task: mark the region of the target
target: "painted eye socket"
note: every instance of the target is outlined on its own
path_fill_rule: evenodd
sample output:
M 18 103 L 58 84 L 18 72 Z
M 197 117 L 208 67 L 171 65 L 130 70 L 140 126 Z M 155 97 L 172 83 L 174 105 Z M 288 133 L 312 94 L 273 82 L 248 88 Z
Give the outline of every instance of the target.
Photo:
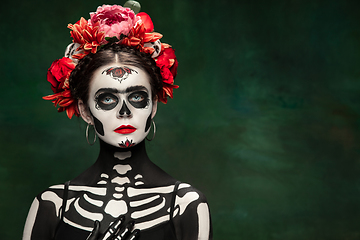
M 110 93 L 102 93 L 96 97 L 96 102 L 98 107 L 104 110 L 110 110 L 112 109 L 118 104 L 119 100 L 116 96 Z
M 148 96 L 147 92 L 143 91 L 132 92 L 128 97 L 128 100 L 132 106 L 133 105 L 136 108 L 145 108 L 148 104 Z

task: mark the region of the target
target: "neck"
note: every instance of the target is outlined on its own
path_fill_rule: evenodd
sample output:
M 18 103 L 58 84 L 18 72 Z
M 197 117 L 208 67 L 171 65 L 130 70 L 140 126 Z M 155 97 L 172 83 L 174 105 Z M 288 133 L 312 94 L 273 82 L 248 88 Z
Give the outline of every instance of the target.
M 143 141 L 136 145 L 132 147 L 128 148 L 122 148 L 113 146 L 106 143 L 100 140 L 100 152 L 97 160 L 95 164 L 97 168 L 101 169 L 106 172 L 110 171 L 115 167 L 113 166 L 122 165 L 126 166 L 130 165 L 132 169 L 138 169 L 144 164 L 150 161 L 146 152 L 145 141 Z
M 161 185 L 172 184 L 175 180 L 151 162 L 146 152 L 145 143 L 144 141 L 130 148 L 121 148 L 110 145 L 100 140 L 100 153 L 95 163 L 90 168 L 71 181 L 75 184 L 95 185 L 105 174 L 106 178 L 113 179 L 118 177 L 131 179 L 135 179 L 136 176 L 141 176 L 141 180 L 146 184 L 155 185 L 163 184 Z

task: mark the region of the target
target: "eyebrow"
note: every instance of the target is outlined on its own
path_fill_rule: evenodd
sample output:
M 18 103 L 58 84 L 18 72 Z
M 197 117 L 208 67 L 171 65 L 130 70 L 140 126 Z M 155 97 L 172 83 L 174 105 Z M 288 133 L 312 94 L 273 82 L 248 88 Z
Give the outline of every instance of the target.
M 137 91 L 142 91 L 140 90 L 147 91 L 147 88 L 143 86 L 139 85 L 135 85 L 137 86 L 131 86 L 125 89 L 126 90 L 119 91 L 118 89 L 114 88 L 101 88 L 94 94 L 96 95 L 101 92 L 119 93 L 121 94 Z

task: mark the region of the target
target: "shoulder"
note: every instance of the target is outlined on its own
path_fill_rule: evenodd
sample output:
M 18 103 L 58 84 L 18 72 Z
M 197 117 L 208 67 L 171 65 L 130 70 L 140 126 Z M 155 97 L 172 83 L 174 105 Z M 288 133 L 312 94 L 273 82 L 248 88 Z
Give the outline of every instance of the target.
M 177 196 L 185 201 L 197 200 L 199 202 L 205 202 L 207 201 L 205 195 L 200 191 L 194 187 L 189 184 L 185 183 L 180 183 L 177 190 Z
M 189 209 L 190 211 L 199 209 L 198 208 L 200 204 L 204 202 L 207 206 L 207 200 L 204 194 L 200 191 L 194 187 L 189 184 L 185 183 L 180 183 L 177 190 L 174 204 L 175 208 L 177 208 L 179 212 L 177 212 L 181 215 L 186 211 Z
M 38 194 L 35 198 L 33 203 L 34 207 L 37 206 L 39 212 L 40 211 L 46 211 L 50 213 L 52 213 L 57 217 L 59 217 L 60 209 L 62 205 L 65 185 L 63 184 L 58 184 L 60 185 L 55 185 L 51 186 Z
M 194 187 L 190 185 L 185 183 L 181 183 L 178 188 L 175 199 L 174 210 L 172 215 L 175 228 L 179 239 L 194 240 L 199 240 L 200 239 L 205 240 L 212 239 L 211 234 L 212 235 L 210 215 L 208 204 L 205 195 L 200 191 Z
M 64 184 L 60 185 L 56 185 L 52 186 L 38 194 L 33 201 L 31 206 L 27 217 L 23 234 L 23 239 L 27 240 L 31 238 L 42 239 L 49 239 L 54 232 L 56 227 L 59 220 L 60 211 L 62 204 L 62 197 L 64 190 Z
M 57 217 L 59 217 L 60 209 L 62 205 L 63 201 L 64 192 L 65 186 L 65 184 L 57 184 L 59 185 L 54 185 L 49 187 L 38 194 L 35 198 L 32 205 L 32 209 L 36 208 L 38 212 L 46 211 L 50 213 L 51 213 Z
M 36 198 L 37 199 L 40 201 L 50 201 L 56 203 L 59 201 L 63 201 L 62 200 L 64 194 L 65 184 L 58 184 L 60 185 L 55 185 L 51 186 L 38 194 Z

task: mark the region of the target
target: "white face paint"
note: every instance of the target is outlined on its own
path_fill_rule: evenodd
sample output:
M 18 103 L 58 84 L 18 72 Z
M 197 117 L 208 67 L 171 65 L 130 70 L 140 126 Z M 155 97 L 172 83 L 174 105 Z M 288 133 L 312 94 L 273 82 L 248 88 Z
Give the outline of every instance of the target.
M 102 67 L 95 71 L 90 86 L 88 105 L 92 116 L 97 134 L 103 141 L 111 145 L 124 148 L 133 146 L 143 141 L 149 132 L 150 128 L 151 115 L 156 112 L 156 106 L 153 105 L 150 81 L 147 73 L 138 67 L 120 65 L 116 63 Z

